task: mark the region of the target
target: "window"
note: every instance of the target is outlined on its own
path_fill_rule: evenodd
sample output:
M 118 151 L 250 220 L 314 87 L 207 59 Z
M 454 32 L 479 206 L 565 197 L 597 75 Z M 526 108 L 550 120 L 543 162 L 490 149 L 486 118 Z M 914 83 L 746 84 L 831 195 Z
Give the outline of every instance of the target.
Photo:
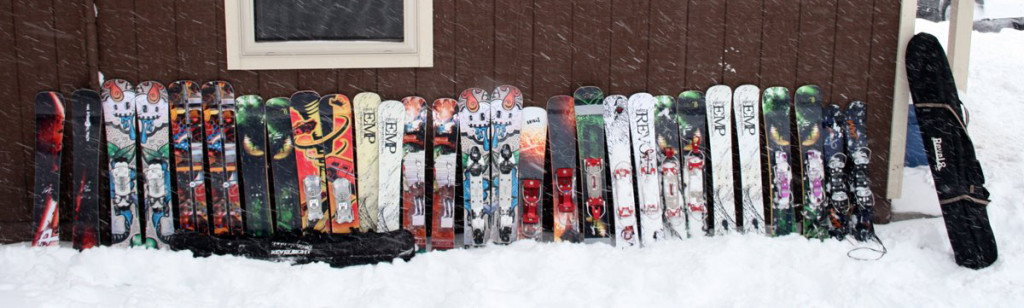
M 228 69 L 236 70 L 413 67 L 431 67 L 433 58 L 432 1 L 427 0 L 225 0 L 225 14 Z

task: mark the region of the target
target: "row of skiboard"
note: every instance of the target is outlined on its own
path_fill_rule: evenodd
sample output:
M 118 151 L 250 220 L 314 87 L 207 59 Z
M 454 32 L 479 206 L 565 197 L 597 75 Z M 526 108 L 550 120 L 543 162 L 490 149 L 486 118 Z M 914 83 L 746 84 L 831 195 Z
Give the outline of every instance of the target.
M 255 95 L 236 96 L 228 82 L 177 81 L 166 87 L 150 80 L 134 86 L 122 79 L 104 81 L 101 93 L 86 89 L 72 95 L 74 225 L 72 243 L 81 249 L 97 245 L 100 129 L 96 123 L 103 123 L 109 172 L 112 245 L 163 247 L 176 230 L 205 234 L 259 237 L 277 233 L 385 232 L 404 228 L 413 233 L 421 250 L 427 246 L 427 211 L 433 211 L 431 246 L 437 250 L 455 247 L 455 206 L 460 198 L 464 208 L 464 245 L 475 246 L 525 239 L 541 240 L 546 150 L 550 149 L 554 241 L 596 241 L 631 246 L 663 239 L 727 233 L 734 230 L 781 235 L 799 231 L 810 237 L 840 236 L 851 233 L 862 239 L 870 234 L 871 197 L 866 174 L 867 158 L 863 103 L 853 101 L 844 114 L 837 105 L 823 107 L 818 87 L 801 86 L 792 101 L 786 87 L 767 88 L 762 95 L 756 86 L 714 86 L 706 92 L 686 91 L 677 97 L 642 94 L 605 96 L 598 87 L 581 87 L 572 96 L 560 95 L 549 98 L 546 109 L 523 106 L 523 96 L 515 86 L 502 85 L 490 92 L 474 88 L 463 91 L 457 99 L 439 98 L 429 107 L 420 96 L 384 101 L 375 93 L 321 95 L 303 90 L 287 98 L 263 99 Z M 59 92 L 41 92 L 37 97 L 36 197 L 34 246 L 57 244 L 59 174 L 64 100 Z M 799 146 L 795 149 L 803 170 L 803 207 L 796 206 L 790 147 L 790 108 L 795 109 Z M 766 167 L 772 192 L 766 203 L 761 197 L 761 171 Z M 734 108 L 738 161 L 733 162 L 731 113 Z M 735 204 L 733 185 L 742 186 L 741 202 Z M 428 190 L 424 174 L 432 169 L 434 181 Z M 733 178 L 733 165 L 738 162 L 741 178 Z M 768 153 L 768 164 L 760 164 L 760 151 Z M 433 168 L 427 167 L 426 153 L 432 153 Z M 433 194 L 431 209 L 426 208 L 427 194 Z M 847 156 L 853 157 L 853 168 L 847 168 Z M 799 207 L 802 225 L 795 221 Z M 848 192 L 857 196 L 851 205 Z M 464 196 L 455 196 L 460 185 Z

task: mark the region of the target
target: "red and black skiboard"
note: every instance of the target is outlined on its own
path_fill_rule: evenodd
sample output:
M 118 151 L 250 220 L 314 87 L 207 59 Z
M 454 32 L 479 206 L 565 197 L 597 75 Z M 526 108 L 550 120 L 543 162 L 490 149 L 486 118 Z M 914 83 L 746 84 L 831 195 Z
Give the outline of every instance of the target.
M 565 95 L 558 95 L 550 98 L 547 103 L 549 127 L 549 146 L 551 150 L 551 158 L 553 185 L 554 223 L 554 242 L 560 242 L 565 241 L 578 243 L 583 241 L 583 235 L 580 231 L 576 186 L 577 149 L 576 128 L 576 116 L 572 97 Z
M 322 144 L 325 154 L 326 188 L 328 204 L 330 231 L 334 233 L 348 233 L 356 231 L 359 227 L 358 207 L 353 130 L 352 104 L 347 96 L 340 94 L 329 94 L 320 98 L 319 102 L 321 125 L 325 136 Z
M 169 100 L 171 111 L 171 129 L 174 170 L 176 176 L 179 228 L 183 230 L 192 231 L 202 234 L 208 234 L 208 221 L 206 216 L 207 196 L 204 171 L 203 132 L 204 128 L 202 108 L 202 98 L 199 84 L 193 81 L 184 80 L 171 83 L 168 87 Z
M 431 244 L 431 248 L 437 250 L 446 250 L 454 248 L 454 234 L 456 198 L 457 150 L 459 134 L 458 114 L 456 113 L 458 101 L 448 98 L 434 100 L 433 107 L 433 146 L 434 172 L 433 199 L 433 214 Z
M 65 117 L 64 98 L 62 94 L 55 92 L 40 92 L 35 97 L 36 136 L 35 159 L 34 203 L 33 220 L 35 224 L 35 231 L 32 246 L 57 246 L 59 242 L 59 213 L 58 209 L 59 193 L 60 161 Z
M 99 93 L 90 89 L 81 89 L 74 92 L 71 99 L 72 112 L 70 117 L 73 140 L 73 194 L 74 210 L 72 242 L 74 248 L 82 250 L 94 247 L 99 244 L 99 198 L 98 194 L 99 172 L 100 131 L 102 127 L 101 116 L 102 110 Z
M 265 112 L 265 107 L 263 99 L 256 95 L 245 95 L 236 99 L 237 115 L 237 130 L 242 151 L 239 153 L 240 163 L 238 167 L 242 177 L 243 193 L 243 203 L 245 207 L 245 215 L 246 230 L 250 235 L 258 237 L 273 235 L 273 227 L 267 175 L 267 159 Z
M 295 148 L 297 177 L 300 185 L 299 195 L 302 212 L 302 226 L 303 232 L 315 231 L 324 232 L 330 232 L 328 223 L 329 216 L 328 209 L 324 207 L 326 192 L 326 180 L 324 166 L 323 132 L 319 108 L 320 95 L 313 91 L 300 91 L 293 94 L 290 99 L 292 128 Z

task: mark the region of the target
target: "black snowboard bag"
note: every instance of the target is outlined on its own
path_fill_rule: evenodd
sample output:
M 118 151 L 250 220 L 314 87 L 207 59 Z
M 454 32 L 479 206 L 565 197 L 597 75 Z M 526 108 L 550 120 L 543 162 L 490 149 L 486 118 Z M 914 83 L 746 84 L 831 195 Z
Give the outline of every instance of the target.
M 239 237 L 223 237 L 204 235 L 192 232 L 179 232 L 171 236 L 169 243 L 173 251 L 188 250 L 198 257 L 206 257 L 212 255 L 232 255 L 256 259 L 301 264 L 324 262 L 333 267 L 341 267 L 392 261 L 395 257 L 409 260 L 414 256 L 416 248 L 414 236 L 405 229 L 382 233 L 322 234 L 318 233 L 303 235 L 284 234 L 261 238 Z
M 997 247 L 989 221 L 986 207 L 989 202 L 989 193 L 984 186 L 985 179 L 980 165 L 976 158 L 974 147 L 966 129 L 963 105 L 959 97 L 946 55 L 937 39 L 930 34 L 922 33 L 914 36 L 909 43 L 905 57 L 909 84 L 919 125 L 947 231 L 954 254 L 955 261 L 958 265 L 974 269 L 987 267 L 997 260 Z

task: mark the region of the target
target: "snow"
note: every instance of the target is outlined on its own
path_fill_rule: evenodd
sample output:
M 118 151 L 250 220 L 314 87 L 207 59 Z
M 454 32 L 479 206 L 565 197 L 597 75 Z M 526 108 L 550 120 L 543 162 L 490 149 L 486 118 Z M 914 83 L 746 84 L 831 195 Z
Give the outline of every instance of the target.
M 1024 198 L 1024 141 L 1006 133 L 1024 131 L 1024 122 L 1010 116 L 1024 114 L 1024 86 L 1019 75 L 1024 71 L 1024 31 L 1006 31 L 996 34 L 975 33 L 967 101 L 973 120 L 969 127 L 993 194 L 989 212 L 1001 255 L 995 265 L 978 271 L 956 267 L 941 218 L 913 219 L 876 227 L 889 252 L 878 261 L 860 261 L 846 256 L 855 243 L 830 240 L 823 242 L 792 236 L 779 238 L 739 235 L 660 243 L 641 249 L 622 250 L 602 244 L 582 245 L 523 242 L 504 247 L 426 253 L 406 262 L 335 269 L 323 264 L 296 266 L 231 257 L 192 258 L 189 253 L 135 249 L 98 248 L 79 253 L 69 248 L 28 248 L 26 244 L 0 245 L 0 307 L 126 307 L 151 306 L 230 307 L 321 306 L 378 307 L 445 306 L 582 306 L 586 305 L 643 307 L 714 306 L 801 306 L 828 307 L 859 306 L 950 306 L 1013 307 L 1024 301 L 1024 244 L 1013 238 L 1024 233 L 1020 200 Z M 935 197 L 930 190 L 920 188 L 928 173 L 905 178 L 918 188 L 904 191 L 904 201 L 936 214 L 923 200 Z M 920 23 L 920 27 L 932 33 L 944 33 L 946 24 Z M 852 252 L 862 258 L 872 254 L 864 250 Z

